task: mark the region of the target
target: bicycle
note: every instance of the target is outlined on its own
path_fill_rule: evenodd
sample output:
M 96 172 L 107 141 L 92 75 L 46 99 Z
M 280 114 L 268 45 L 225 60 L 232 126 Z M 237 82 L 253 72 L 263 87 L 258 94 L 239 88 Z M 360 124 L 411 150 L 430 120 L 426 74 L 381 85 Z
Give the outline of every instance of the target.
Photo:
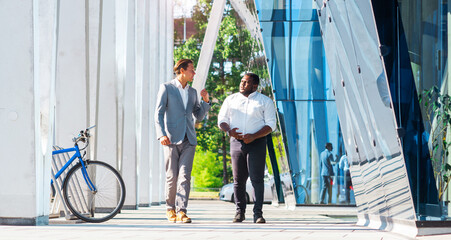
M 76 217 L 87 222 L 97 223 L 106 221 L 112 218 L 118 214 L 124 204 L 126 191 L 124 182 L 118 171 L 108 164 L 100 161 L 85 159 L 87 146 L 88 148 L 90 135 L 89 130 L 96 126 L 93 126 L 81 131 L 78 137 L 72 139 L 74 143 L 74 147 L 70 148 L 54 150 L 51 155 L 55 155 L 64 153 L 75 152 L 59 171 L 55 174 L 54 179 L 58 179 L 72 163 L 78 159 L 78 163 L 69 169 L 62 185 L 64 203 Z M 81 142 L 85 144 L 81 149 L 78 144 Z M 53 191 L 53 179 L 51 184 Z M 83 155 L 80 152 L 84 150 Z
M 299 172 L 293 173 L 292 172 L 293 186 L 295 193 L 295 195 L 299 204 L 310 204 L 310 198 L 309 193 L 307 189 L 304 185 L 300 184 L 297 184 L 297 181 L 300 176 L 300 175 L 305 174 L 305 170 L 301 169 Z M 310 180 L 307 180 L 307 186 L 308 188 L 310 184 Z

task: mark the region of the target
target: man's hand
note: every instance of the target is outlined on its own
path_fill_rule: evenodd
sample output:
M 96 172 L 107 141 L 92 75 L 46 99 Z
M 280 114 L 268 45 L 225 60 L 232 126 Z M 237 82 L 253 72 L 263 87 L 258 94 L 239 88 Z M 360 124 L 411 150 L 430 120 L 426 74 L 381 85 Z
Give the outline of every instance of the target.
M 209 103 L 209 95 L 207 91 L 205 90 L 207 89 L 202 89 L 204 90 L 201 90 L 200 94 L 203 99 L 204 102 Z
M 238 128 L 234 128 L 228 131 L 230 137 L 233 137 L 237 139 L 238 140 L 242 140 L 243 138 L 242 134 L 241 132 L 237 132 Z
M 168 137 L 166 136 L 164 136 L 160 138 L 160 143 L 163 145 L 167 145 L 171 144 L 171 143 Z
M 256 138 L 254 134 L 246 134 L 242 137 L 242 141 L 243 140 L 245 144 L 248 144 L 254 141 Z

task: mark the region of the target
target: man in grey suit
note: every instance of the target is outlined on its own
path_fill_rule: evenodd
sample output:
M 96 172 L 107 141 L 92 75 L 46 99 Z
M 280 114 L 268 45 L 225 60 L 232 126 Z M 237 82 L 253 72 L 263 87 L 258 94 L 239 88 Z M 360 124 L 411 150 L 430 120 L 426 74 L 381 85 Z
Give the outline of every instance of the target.
M 197 140 L 196 135 L 193 116 L 198 120 L 202 120 L 210 108 L 209 95 L 207 91 L 203 89 L 200 94 L 203 100 L 199 103 L 197 91 L 187 84 L 192 81 L 195 74 L 193 61 L 188 59 L 180 59 L 174 67 L 174 71 L 177 75 L 175 79 L 160 85 L 156 106 L 155 123 L 157 136 L 164 148 L 164 153 L 166 173 L 166 206 L 167 210 L 166 214 L 168 221 L 175 222 L 190 223 L 191 219 L 186 215 L 186 211 L 190 190 L 191 173 Z

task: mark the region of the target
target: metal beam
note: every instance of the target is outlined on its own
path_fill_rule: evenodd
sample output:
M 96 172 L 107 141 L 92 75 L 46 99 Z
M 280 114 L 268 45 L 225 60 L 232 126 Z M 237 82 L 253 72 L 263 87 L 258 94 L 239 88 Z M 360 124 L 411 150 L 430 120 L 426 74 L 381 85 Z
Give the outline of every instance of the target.
M 213 4 L 204 39 L 198 63 L 197 64 L 196 74 L 194 78 L 193 84 L 193 88 L 196 89 L 198 94 L 200 94 L 200 91 L 204 88 L 208 74 L 208 71 L 210 66 L 213 53 L 223 15 L 226 0 L 214 0 Z

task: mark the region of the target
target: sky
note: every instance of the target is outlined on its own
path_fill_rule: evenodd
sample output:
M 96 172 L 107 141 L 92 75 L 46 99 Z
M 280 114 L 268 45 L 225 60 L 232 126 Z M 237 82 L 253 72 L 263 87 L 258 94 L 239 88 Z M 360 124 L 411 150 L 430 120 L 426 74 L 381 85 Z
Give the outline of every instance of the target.
M 196 0 L 174 0 L 174 18 L 182 18 L 185 12 L 185 17 L 190 17 L 193 6 L 196 4 Z

